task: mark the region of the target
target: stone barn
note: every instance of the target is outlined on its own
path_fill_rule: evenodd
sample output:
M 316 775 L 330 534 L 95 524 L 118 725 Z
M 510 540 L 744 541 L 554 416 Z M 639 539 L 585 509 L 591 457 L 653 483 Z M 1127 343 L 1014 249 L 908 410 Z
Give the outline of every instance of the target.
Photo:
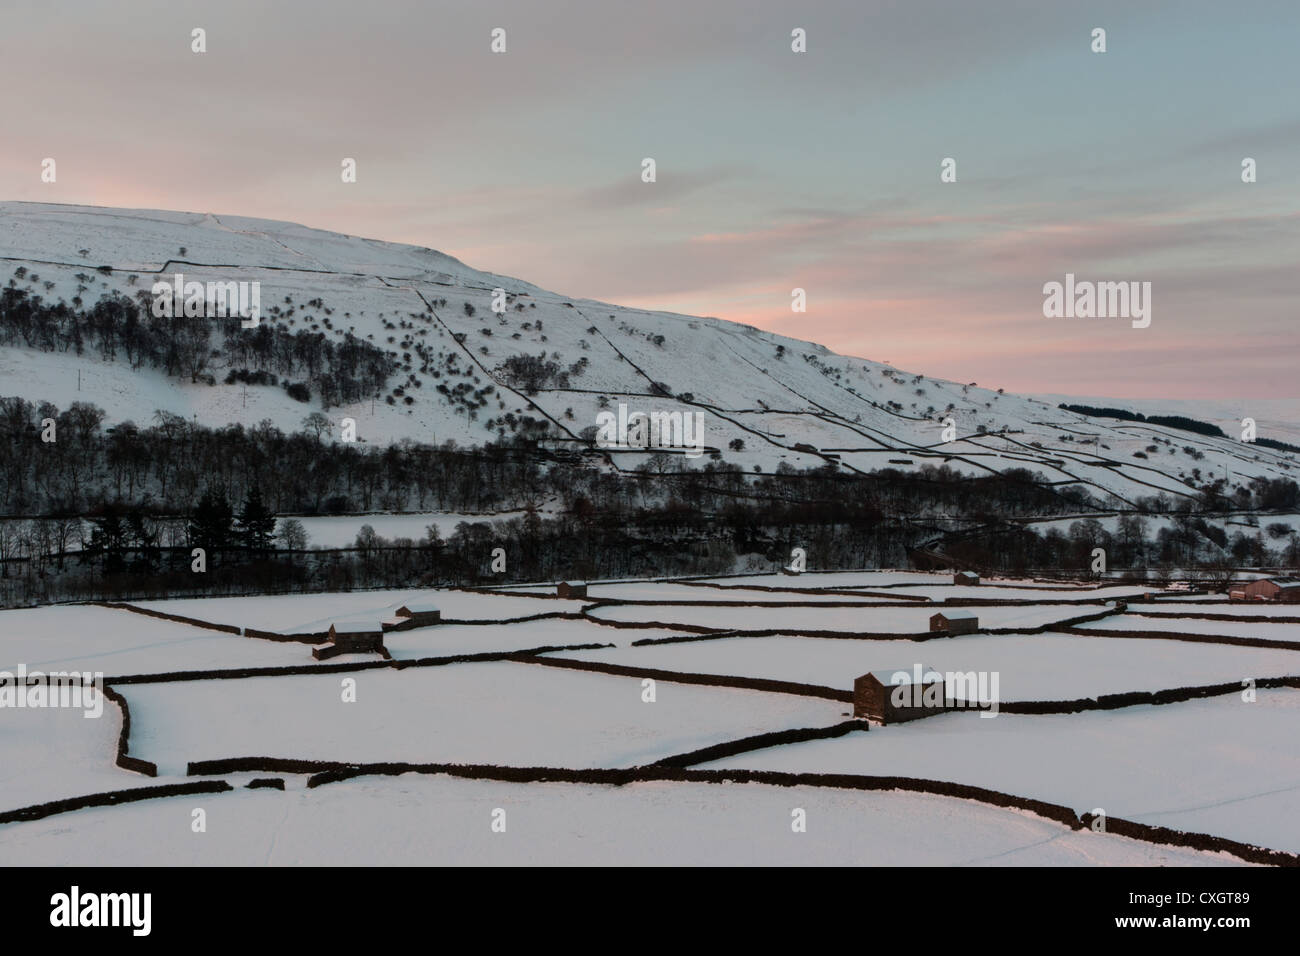
M 867 719 L 883 725 L 917 719 L 944 712 L 946 706 L 943 674 L 923 665 L 914 665 L 912 669 L 886 670 L 870 672 L 859 677 L 854 682 L 854 717 Z
M 972 612 L 960 610 L 946 610 L 930 616 L 930 633 L 946 633 L 950 636 L 975 633 L 979 630 L 978 617 Z
M 1285 577 L 1276 577 L 1249 582 L 1241 587 L 1244 601 L 1269 601 L 1281 603 L 1300 603 L 1300 579 Z
M 556 597 L 561 598 L 586 598 L 588 595 L 588 586 L 587 582 L 571 582 L 565 581 L 556 585 Z
M 319 661 L 343 654 L 375 652 L 387 657 L 387 652 L 383 642 L 383 624 L 378 621 L 340 621 L 332 624 L 328 632 L 329 642 L 313 648 L 313 657 Z
M 393 619 L 384 622 L 384 631 L 401 630 L 440 624 L 440 609 L 433 604 L 421 603 L 411 603 L 398 608 L 394 613 Z
M 964 571 L 958 571 L 953 576 L 953 585 L 961 585 L 976 586 L 980 584 L 980 576 L 974 572 Z

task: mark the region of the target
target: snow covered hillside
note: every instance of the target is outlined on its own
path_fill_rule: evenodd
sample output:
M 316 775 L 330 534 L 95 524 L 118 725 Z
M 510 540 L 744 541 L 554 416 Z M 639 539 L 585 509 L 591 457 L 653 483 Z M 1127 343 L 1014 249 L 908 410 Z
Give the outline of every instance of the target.
M 323 409 L 317 396 L 305 403 L 270 385 L 223 384 L 230 372 L 257 371 L 253 364 L 218 349 L 205 370 L 217 384 L 173 376 L 89 349 L 82 354 L 35 342 L 0 348 L 0 394 L 53 403 L 91 402 L 106 410 L 109 420 L 148 424 L 160 408 L 210 426 L 270 422 L 294 432 L 312 411 L 326 411 L 336 440 L 343 417 L 357 421 L 357 441 L 477 444 L 526 431 L 575 450 L 588 447 L 601 410 L 702 414 L 704 447 L 747 471 L 834 464 L 847 472 L 943 465 L 974 476 L 1024 467 L 1061 486 L 1079 484 L 1100 503 L 1120 504 L 1163 493 L 1178 502 L 1212 479 L 1226 478 L 1230 490 L 1255 478 L 1297 477 L 1297 456 L 1230 438 L 1209 437 L 1159 425 L 1079 416 L 1049 402 L 932 378 L 719 319 L 641 311 L 548 292 L 519 280 L 482 272 L 430 249 L 357 238 L 291 224 L 231 216 L 8 202 L 0 204 L 0 259 L 5 260 L 4 284 L 53 304 L 64 302 L 85 309 L 114 292 L 144 303 L 153 284 L 182 273 L 188 281 L 260 281 L 262 324 L 287 333 L 317 331 L 336 343 L 349 334 L 392 355 L 398 368 L 377 397 Z M 644 464 L 646 451 L 602 450 L 599 458 L 620 469 Z M 1260 437 L 1293 439 L 1295 431 L 1269 431 L 1272 415 L 1260 415 Z M 505 290 L 505 312 L 493 312 L 493 289 Z M 956 437 L 945 442 L 944 420 L 952 417 Z M 1194 415 L 1185 401 L 1164 412 Z

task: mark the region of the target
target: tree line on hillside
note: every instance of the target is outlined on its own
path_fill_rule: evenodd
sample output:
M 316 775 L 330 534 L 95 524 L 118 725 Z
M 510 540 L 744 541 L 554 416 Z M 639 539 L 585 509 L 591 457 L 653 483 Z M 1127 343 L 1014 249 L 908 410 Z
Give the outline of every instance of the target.
M 573 456 L 557 455 L 520 438 L 475 449 L 402 443 L 381 447 L 327 441 L 330 424 L 322 415 L 307 416 L 299 433 L 286 434 L 269 424 L 210 429 L 160 411 L 153 426 L 103 428 L 104 412 L 80 402 L 65 410 L 0 398 L 0 509 L 21 520 L 0 520 L 0 601 L 11 604 L 42 600 L 446 584 L 547 579 L 717 573 L 747 562 L 768 570 L 788 561 L 792 547 L 805 548 L 814 567 L 907 566 L 910 549 L 942 543 L 969 562 L 996 571 L 1054 568 L 1085 572 L 1093 547 L 1107 548 L 1111 566 L 1145 569 L 1219 564 L 1295 566 L 1297 538 L 1283 522 L 1228 533 L 1205 517 L 1234 503 L 1210 486 L 1188 513 L 1176 513 L 1168 498 L 1147 502 L 1159 525 L 1153 534 L 1142 515 L 1123 515 L 1114 534 L 1090 520 L 1041 531 L 1025 527 L 1026 519 L 1074 514 L 1097 505 L 1080 489 L 1049 486 L 1024 469 L 971 478 L 943 466 L 850 475 L 831 465 L 801 470 L 783 464 L 773 474 L 755 474 L 728 462 L 654 455 L 636 472 L 617 472 Z M 386 541 L 366 527 L 350 549 L 308 549 L 301 523 L 288 515 L 367 513 L 373 511 L 521 512 L 523 517 L 462 523 L 445 542 L 434 529 L 419 537 Z M 1257 481 L 1248 488 L 1247 504 L 1294 510 L 1300 503 L 1300 487 L 1290 480 Z M 487 570 L 495 547 L 509 554 L 505 575 Z M 42 417 L 55 421 L 57 441 L 42 442 Z M 205 551 L 204 572 L 193 571 L 193 549 Z
M 50 304 L 11 283 L 0 292 L 0 345 L 19 346 L 50 352 L 92 353 L 107 361 L 124 360 L 134 371 L 144 366 L 195 383 L 217 384 L 210 370 L 214 356 L 224 356 L 228 369 L 227 380 L 269 384 L 273 375 L 286 380 L 282 383 L 291 396 L 305 403 L 316 393 L 325 408 L 361 401 L 380 393 L 397 367 L 397 360 L 381 349 L 346 332 L 332 340 L 324 332 L 305 329 L 291 332 L 263 322 L 253 328 L 243 328 L 239 317 L 170 318 L 153 316 L 148 292 L 140 291 L 135 301 L 116 292 L 100 298 L 92 307 L 82 308 L 81 302 Z
M 1057 407 L 1091 417 L 1106 417 L 1129 421 L 1140 422 L 1168 427 L 1213 437 L 1228 438 L 1219 426 L 1184 416 L 1174 415 L 1147 415 L 1113 407 L 1100 407 L 1077 404 L 1060 403 Z M 1300 453 L 1300 446 L 1272 439 L 1256 437 L 1254 443 L 1271 449 L 1295 453 Z
M 1300 566 L 1300 538 L 1288 523 L 1264 521 L 1252 516 L 1243 529 L 1230 532 L 1198 515 L 1178 514 L 1152 528 L 1152 520 L 1140 515 L 1119 515 L 1112 531 L 1095 518 L 1073 521 L 1064 529 L 1055 526 L 1042 530 L 1008 522 L 957 537 L 945 544 L 945 553 L 968 564 L 1000 571 L 1019 572 L 1028 569 L 1057 568 L 1082 574 L 1092 571 L 1095 549 L 1102 549 L 1108 569 L 1131 571 L 1133 580 L 1166 579 L 1175 571 L 1201 572 L 1208 577 L 1220 576 L 1224 587 L 1236 568 L 1295 568 Z
M 105 412 L 91 403 L 75 402 L 65 410 L 13 396 L 0 399 L 0 515 L 88 515 L 109 504 L 136 505 L 157 516 L 185 513 L 207 486 L 222 486 L 237 500 L 255 485 L 276 513 L 333 514 L 377 511 L 461 510 L 473 512 L 519 510 L 529 501 L 562 499 L 568 508 L 584 497 L 602 509 L 655 508 L 672 499 L 697 510 L 716 513 L 736 498 L 833 509 L 845 500 L 867 500 L 884 512 L 966 513 L 983 508 L 995 514 L 1067 513 L 1088 504 L 1087 495 L 1078 489 L 1055 489 L 1035 481 L 1026 470 L 973 479 L 943 467 L 907 472 L 887 470 L 871 475 L 846 474 L 832 465 L 801 471 L 782 463 L 773 474 L 755 474 L 720 459 L 697 464 L 681 455 L 656 454 L 637 472 L 616 472 L 572 453 L 550 452 L 539 442 L 518 435 L 473 448 L 404 441 L 383 446 L 330 440 L 336 426 L 320 412 L 305 417 L 300 431 L 286 433 L 267 420 L 253 426 L 203 427 L 170 412 L 158 411 L 151 425 L 141 427 L 130 421 L 104 428 Z
M 831 463 L 801 471 L 782 461 L 773 473 L 750 472 L 719 457 L 696 462 L 681 455 L 651 454 L 635 472 L 601 467 L 595 457 L 559 451 L 518 435 L 474 448 L 403 441 L 382 446 L 331 440 L 336 425 L 318 411 L 303 418 L 300 431 L 286 433 L 266 420 L 253 426 L 206 427 L 161 410 L 145 428 L 128 421 L 104 428 L 105 413 L 93 404 L 75 401 L 67 409 L 5 396 L 0 406 L 0 516 L 92 515 L 108 506 L 137 507 L 154 516 L 186 515 L 206 488 L 220 488 L 239 502 L 255 487 L 275 514 L 339 514 L 397 511 L 497 512 L 522 509 L 531 501 L 561 502 L 561 511 L 588 506 L 617 514 L 641 508 L 670 515 L 677 508 L 718 516 L 735 502 L 833 515 L 838 509 L 864 507 L 886 517 L 1000 519 L 1077 513 L 1106 507 L 1079 485 L 1049 485 L 1024 468 L 972 478 L 944 465 L 904 471 L 890 467 L 867 474 L 847 472 Z M 1229 490 L 1221 478 L 1209 480 L 1189 499 L 1160 495 L 1138 501 L 1136 510 L 1157 515 L 1183 510 L 1218 514 L 1232 510 L 1284 511 L 1300 508 L 1300 488 L 1294 480 L 1256 478 Z
M 364 524 L 350 548 L 301 549 L 306 539 L 296 519 L 277 519 L 251 494 L 238 510 L 216 490 L 204 494 L 188 518 L 158 519 L 137 510 L 113 509 L 88 521 L 88 531 L 70 535 L 69 545 L 81 541 L 84 551 L 52 554 L 54 537 L 38 526 L 58 519 L 0 522 L 0 606 L 66 600 L 104 600 L 381 588 L 483 585 L 580 577 L 597 579 L 725 573 L 741 569 L 770 572 L 790 562 L 793 547 L 805 550 L 810 568 L 906 567 L 913 547 L 935 547 L 935 531 L 861 507 L 827 511 L 733 503 L 724 515 L 705 515 L 684 507 L 614 513 L 587 506 L 553 516 L 530 507 L 519 517 L 460 522 L 445 540 L 433 524 L 421 536 L 386 539 Z M 1300 562 L 1300 538 L 1284 523 L 1229 533 L 1197 516 L 1177 515 L 1152 532 L 1145 517 L 1125 514 L 1111 531 L 1093 518 L 1043 530 L 1002 522 L 943 536 L 937 546 L 953 559 L 989 572 L 1023 575 L 1048 570 L 1076 577 L 1091 577 L 1095 548 L 1105 549 L 1110 572 L 1126 571 L 1125 579 L 1157 584 L 1189 571 L 1223 588 L 1239 567 L 1296 567 Z M 204 568 L 194 570 L 194 547 L 205 547 Z M 504 570 L 493 569 L 497 548 L 506 556 Z

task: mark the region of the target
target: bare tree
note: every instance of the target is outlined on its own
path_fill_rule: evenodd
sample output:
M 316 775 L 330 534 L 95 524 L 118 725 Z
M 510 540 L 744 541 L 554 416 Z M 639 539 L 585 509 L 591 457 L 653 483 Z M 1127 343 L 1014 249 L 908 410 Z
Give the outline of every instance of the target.
M 304 550 L 307 546 L 309 537 L 301 521 L 295 518 L 285 518 L 280 521 L 279 525 L 278 534 L 286 549 L 291 550 Z
M 1216 592 L 1227 592 L 1236 574 L 1236 569 L 1230 555 L 1226 554 L 1212 559 L 1203 566 L 1202 572 L 1210 590 Z
M 304 431 L 314 433 L 318 443 L 324 434 L 330 431 L 332 424 L 329 418 L 320 412 L 313 412 L 303 419 L 301 423 Z

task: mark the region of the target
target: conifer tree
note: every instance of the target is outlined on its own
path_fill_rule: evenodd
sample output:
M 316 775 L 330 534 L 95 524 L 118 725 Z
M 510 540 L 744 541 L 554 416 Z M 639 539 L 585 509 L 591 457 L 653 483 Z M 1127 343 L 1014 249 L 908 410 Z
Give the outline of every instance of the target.
M 252 485 L 249 489 L 242 509 L 238 517 L 236 536 L 246 551 L 257 552 L 271 550 L 276 526 L 276 516 L 264 505 L 258 485 Z
M 232 539 L 232 526 L 233 518 L 232 509 L 224 490 L 208 487 L 204 492 L 193 512 L 187 528 L 187 534 L 191 547 L 199 547 L 209 551 L 229 546 Z

